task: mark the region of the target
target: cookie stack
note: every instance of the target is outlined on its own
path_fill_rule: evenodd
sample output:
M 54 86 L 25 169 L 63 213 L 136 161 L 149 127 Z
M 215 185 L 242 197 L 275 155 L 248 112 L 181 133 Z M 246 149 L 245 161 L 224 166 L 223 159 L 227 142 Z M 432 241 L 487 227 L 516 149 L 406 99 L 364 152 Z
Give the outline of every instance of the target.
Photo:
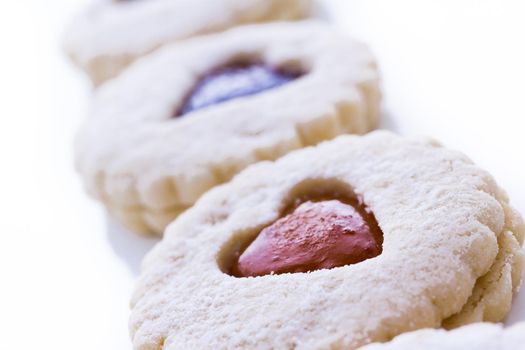
M 76 165 L 89 193 L 105 205 L 109 213 L 131 230 L 164 237 L 146 258 L 132 301 L 130 328 L 134 349 L 358 349 L 411 349 L 428 348 L 451 349 L 525 349 L 522 325 L 506 330 L 491 324 L 464 325 L 479 322 L 502 322 L 521 283 L 524 259 L 521 247 L 525 233 L 525 224 L 491 176 L 459 152 L 449 150 L 433 140 L 412 140 L 384 131 L 371 131 L 378 126 L 381 96 L 376 61 L 366 46 L 311 18 L 312 4 L 307 0 L 227 0 L 215 1 L 183 0 L 101 1 L 96 3 L 69 29 L 65 47 L 74 61 L 88 73 L 96 87 L 90 111 L 76 141 Z M 422 328 L 456 329 L 449 332 Z

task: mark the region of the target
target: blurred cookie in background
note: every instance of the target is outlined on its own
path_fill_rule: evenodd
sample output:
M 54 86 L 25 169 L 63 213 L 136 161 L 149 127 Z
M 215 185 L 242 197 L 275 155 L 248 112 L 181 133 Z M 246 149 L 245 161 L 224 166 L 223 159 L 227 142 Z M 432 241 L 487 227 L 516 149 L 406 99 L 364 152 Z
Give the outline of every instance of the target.
M 74 62 L 89 75 L 95 86 L 117 75 L 134 60 L 166 44 L 199 35 L 221 31 L 238 25 L 279 20 L 293 20 L 307 17 L 311 12 L 312 5 L 310 0 L 140 0 L 98 0 L 73 20 L 66 32 L 64 43 L 65 50 Z
M 161 234 L 168 223 L 189 207 L 207 190 L 230 179 L 246 166 L 264 160 L 273 160 L 291 151 L 348 133 L 363 134 L 375 128 L 380 104 L 379 78 L 374 58 L 367 47 L 318 21 L 263 24 L 240 27 L 221 33 L 170 45 L 137 62 L 119 77 L 109 82 L 96 91 L 89 115 L 77 138 L 76 149 L 77 169 L 82 176 L 89 193 L 102 202 L 118 220 L 134 231 Z
M 478 323 L 459 328 L 448 332 L 442 329 L 438 330 L 434 329 L 426 329 L 400 335 L 390 342 L 379 344 L 371 344 L 360 349 L 361 350 L 421 350 L 419 349 L 431 350 L 525 350 L 525 323 L 521 323 L 505 329 L 501 324 Z

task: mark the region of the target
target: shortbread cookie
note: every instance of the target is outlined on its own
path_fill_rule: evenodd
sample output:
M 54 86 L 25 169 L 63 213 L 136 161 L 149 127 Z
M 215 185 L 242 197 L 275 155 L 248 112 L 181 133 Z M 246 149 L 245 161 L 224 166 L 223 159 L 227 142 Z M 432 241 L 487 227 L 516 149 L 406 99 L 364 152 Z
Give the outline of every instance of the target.
M 372 342 L 385 342 L 402 333 L 423 328 L 434 328 L 466 309 L 479 289 L 482 303 L 495 314 L 507 306 L 490 304 L 492 294 L 507 295 L 519 283 L 522 260 L 506 264 L 499 258 L 522 254 L 511 247 L 523 238 L 523 220 L 508 206 L 508 201 L 491 176 L 460 153 L 448 150 L 433 142 L 406 140 L 387 132 L 374 132 L 364 136 L 343 136 L 317 146 L 294 152 L 274 162 L 261 162 L 240 173 L 229 183 L 211 190 L 169 226 L 163 240 L 144 260 L 142 273 L 132 301 L 131 332 L 135 349 L 354 349 Z M 518 280 L 512 283 L 503 283 L 507 278 L 486 278 L 495 270 L 507 271 Z M 490 317 L 483 312 L 474 312 L 468 321 Z
M 489 272 L 478 280 L 472 294 L 467 302 L 459 313 L 447 319 L 443 322 L 442 326 L 446 328 L 453 328 L 470 323 L 482 321 L 498 322 L 503 320 L 506 315 L 510 311 L 513 295 L 519 289 L 523 272 L 524 256 L 521 247 L 524 231 L 522 218 L 513 209 L 508 206 L 508 199 L 504 198 L 500 202 L 506 213 L 506 218 L 505 229 L 498 238 L 499 251 L 495 261 Z
M 82 14 L 75 19 L 67 30 L 64 46 L 69 55 L 76 64 L 87 72 L 96 86 L 117 75 L 134 60 L 166 44 L 199 35 L 221 31 L 242 24 L 280 20 L 291 20 L 303 18 L 311 13 L 311 0 L 142 0 L 97 0 Z
M 84 179 L 89 192 L 105 203 L 111 213 L 127 226 L 136 231 L 161 233 L 167 224 L 196 201 L 199 196 L 212 187 L 225 182 L 248 165 L 263 160 L 273 160 L 292 150 L 317 143 L 344 133 L 363 133 L 375 128 L 379 105 L 378 75 L 372 56 L 366 47 L 317 22 L 281 23 L 249 26 L 167 47 L 138 62 L 120 77 L 108 83 L 97 91 L 90 114 L 78 137 L 76 148 L 77 167 Z
M 525 323 L 520 323 L 508 328 L 503 328 L 501 324 L 478 323 L 459 328 L 452 331 L 429 329 L 420 330 L 400 335 L 390 342 L 381 344 L 371 344 L 361 348 L 360 350 L 470 350 L 525 350 Z

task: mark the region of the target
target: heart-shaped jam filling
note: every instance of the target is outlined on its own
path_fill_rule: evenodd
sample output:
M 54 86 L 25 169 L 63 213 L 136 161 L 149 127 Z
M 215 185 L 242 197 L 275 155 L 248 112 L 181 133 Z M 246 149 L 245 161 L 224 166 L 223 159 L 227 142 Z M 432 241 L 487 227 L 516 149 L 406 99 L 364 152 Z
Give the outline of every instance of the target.
M 299 77 L 303 74 L 297 70 L 287 69 L 277 69 L 261 63 L 257 63 L 237 62 L 220 67 L 213 70 L 204 75 L 186 97 L 175 116 L 182 116 L 190 112 L 237 98 L 252 95 L 281 86 Z
M 322 269 L 328 269 L 361 262 L 379 255 L 382 251 L 383 235 L 372 212 L 358 198 L 336 198 L 338 199 L 309 200 L 303 201 L 291 207 L 285 215 L 269 226 L 263 229 L 255 239 L 240 255 L 231 268 L 230 274 L 237 277 L 261 276 L 271 274 L 307 272 Z

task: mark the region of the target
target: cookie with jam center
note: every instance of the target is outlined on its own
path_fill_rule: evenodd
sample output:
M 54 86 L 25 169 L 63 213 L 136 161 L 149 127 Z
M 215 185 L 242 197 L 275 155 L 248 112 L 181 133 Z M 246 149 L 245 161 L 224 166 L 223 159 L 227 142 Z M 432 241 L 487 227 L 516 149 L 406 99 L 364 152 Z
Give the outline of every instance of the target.
M 89 75 L 95 87 L 116 76 L 131 63 L 140 57 L 170 43 L 187 39 L 196 36 L 218 32 L 240 25 L 282 20 L 294 20 L 308 17 L 311 12 L 311 0 L 140 0 L 97 0 L 73 20 L 67 30 L 64 40 L 64 48 L 73 61 Z
M 500 324 L 484 323 L 479 323 L 466 326 L 448 332 L 444 330 L 428 329 L 421 330 L 400 335 L 390 342 L 379 344 L 371 344 L 359 349 L 362 350 L 421 350 L 419 349 L 431 350 L 525 350 L 525 323 L 524 322 L 505 328 Z
M 207 190 L 229 180 L 248 165 L 264 160 L 274 160 L 291 151 L 348 133 L 365 133 L 376 126 L 380 96 L 377 70 L 373 57 L 365 46 L 319 22 L 267 24 L 248 26 L 166 47 L 134 64 L 126 73 L 96 91 L 90 113 L 78 135 L 76 145 L 76 165 L 90 193 L 105 204 L 110 212 L 125 225 L 135 231 L 161 234 L 168 223 L 190 206 Z
M 512 296 L 520 286 L 523 261 L 521 249 L 525 228 L 522 217 L 509 206 L 508 199 L 491 176 L 462 154 L 442 147 L 436 141 L 408 140 L 385 131 L 376 131 L 364 136 L 345 135 L 318 145 L 293 152 L 274 162 L 262 162 L 245 169 L 229 183 L 211 190 L 169 226 L 163 240 L 145 259 L 142 272 L 132 300 L 131 335 L 136 350 L 189 348 L 210 349 L 356 349 L 369 343 L 387 341 L 402 333 L 424 328 L 453 327 L 480 321 L 500 321 L 508 313 Z

